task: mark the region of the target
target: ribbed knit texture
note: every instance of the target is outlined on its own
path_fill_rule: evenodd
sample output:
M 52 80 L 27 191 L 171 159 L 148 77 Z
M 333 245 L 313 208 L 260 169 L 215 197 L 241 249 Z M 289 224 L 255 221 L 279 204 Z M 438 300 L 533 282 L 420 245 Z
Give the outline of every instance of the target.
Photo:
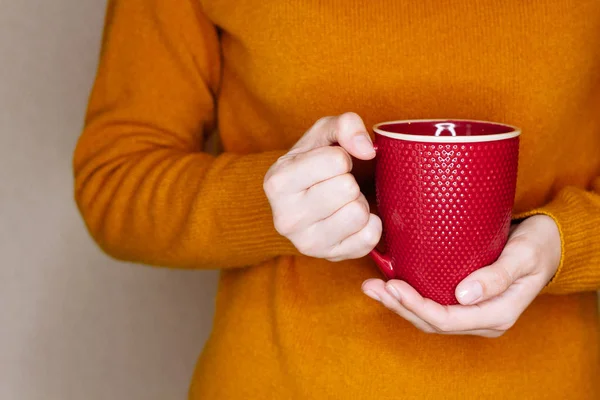
M 74 158 L 77 203 L 93 238 L 114 258 L 158 266 L 186 268 L 222 268 L 213 333 L 199 361 L 189 398 L 201 400 L 264 399 L 600 399 L 599 325 L 595 294 L 600 282 L 600 2 L 575 0 L 542 2 L 502 1 L 288 1 L 110 0 L 97 79 L 91 95 L 86 122 Z M 319 117 L 357 111 L 369 126 L 384 120 L 424 118 L 472 118 L 510 123 L 523 129 L 515 218 L 541 213 L 552 216 L 560 227 L 563 243 L 563 261 L 554 279 L 506 335 L 497 340 L 424 334 L 360 293 L 362 280 L 379 275 L 369 258 L 336 264 L 300 256 L 289 241 L 276 234 L 262 184 L 266 171 Z M 209 134 L 217 130 L 225 153 L 215 156 L 201 152 Z
M 574 188 L 568 188 L 561 191 L 557 197 L 547 205 L 538 209 L 518 215 L 518 219 L 537 214 L 544 214 L 553 218 L 559 227 L 562 241 L 562 259 L 557 273 L 543 292 L 561 294 L 584 291 L 598 290 L 600 279 L 600 252 L 598 248 L 600 244 L 600 196 Z M 598 179 L 592 187 L 600 194 L 600 179 Z

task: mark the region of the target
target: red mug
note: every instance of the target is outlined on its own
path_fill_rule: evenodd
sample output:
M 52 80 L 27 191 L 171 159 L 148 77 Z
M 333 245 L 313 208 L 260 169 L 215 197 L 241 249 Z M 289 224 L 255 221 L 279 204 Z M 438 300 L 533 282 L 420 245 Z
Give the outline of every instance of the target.
M 491 122 L 455 119 L 451 120 L 419 120 L 384 122 L 374 126 L 376 155 L 375 180 L 378 211 L 383 223 L 383 253 L 375 248 L 370 255 L 386 278 L 404 280 L 423 296 L 444 305 L 456 304 L 455 287 L 472 272 L 496 261 L 507 242 L 516 188 L 520 129 L 512 126 Z

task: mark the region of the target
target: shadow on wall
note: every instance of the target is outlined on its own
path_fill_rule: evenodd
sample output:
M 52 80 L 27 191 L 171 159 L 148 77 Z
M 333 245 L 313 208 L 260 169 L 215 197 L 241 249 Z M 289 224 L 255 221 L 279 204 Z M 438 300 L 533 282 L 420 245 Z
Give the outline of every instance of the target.
M 88 398 L 101 399 L 114 398 L 145 399 L 184 398 L 196 360 L 208 335 L 212 316 L 216 274 L 212 273 L 150 268 L 146 266 L 116 263 L 109 260 L 89 244 L 89 239 L 81 234 L 81 227 L 73 223 L 63 239 L 63 247 L 57 250 L 57 257 L 53 258 L 54 270 L 64 270 L 65 266 L 76 267 L 67 279 L 48 281 L 45 293 L 38 303 L 38 310 L 54 310 L 54 316 L 37 316 L 38 325 L 32 331 L 46 333 L 31 342 L 35 345 L 30 350 L 36 360 L 28 370 L 31 375 L 46 377 L 44 381 L 53 386 L 51 392 L 78 396 L 57 398 Z M 57 363 L 63 367 L 62 371 L 47 368 Z M 42 390 L 35 398 L 45 398 Z M 83 394 L 92 392 L 94 397 Z M 81 264 L 74 266 L 74 261 Z

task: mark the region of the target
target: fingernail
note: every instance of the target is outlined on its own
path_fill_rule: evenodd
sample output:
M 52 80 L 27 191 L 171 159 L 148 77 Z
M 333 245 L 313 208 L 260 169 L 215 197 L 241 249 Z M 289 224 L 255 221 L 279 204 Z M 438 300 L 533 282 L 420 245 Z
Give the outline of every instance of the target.
M 386 286 L 386 290 L 395 298 L 399 301 L 401 301 L 401 297 L 399 292 L 397 288 L 390 284 L 387 284 Z
M 483 294 L 483 290 L 481 284 L 477 281 L 469 282 L 464 284 L 459 290 L 457 297 L 460 303 L 464 305 L 472 304 L 473 303 L 481 298 Z
M 360 134 L 354 137 L 353 141 L 358 150 L 365 154 L 370 154 L 374 152 L 373 145 L 371 141 L 369 136 Z
M 381 302 L 381 300 L 377 294 L 370 290 L 366 290 L 368 291 L 364 291 L 364 295 L 365 294 L 369 297 L 377 301 Z

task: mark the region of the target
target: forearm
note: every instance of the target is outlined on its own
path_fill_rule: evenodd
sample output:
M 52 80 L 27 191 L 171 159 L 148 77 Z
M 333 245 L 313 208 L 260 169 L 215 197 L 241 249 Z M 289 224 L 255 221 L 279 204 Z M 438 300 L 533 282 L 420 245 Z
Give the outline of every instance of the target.
M 270 207 L 262 190 L 262 180 L 265 172 L 280 154 L 273 152 L 243 156 L 225 154 L 215 158 L 203 153 L 185 153 L 177 150 L 156 148 L 152 150 L 133 152 L 127 155 L 115 156 L 125 146 L 115 143 L 114 152 L 108 149 L 80 161 L 76 170 L 76 200 L 92 236 L 107 253 L 118 259 L 154 265 L 190 268 L 217 268 L 236 267 L 255 264 L 270 258 L 293 252 L 293 245 L 274 231 Z

